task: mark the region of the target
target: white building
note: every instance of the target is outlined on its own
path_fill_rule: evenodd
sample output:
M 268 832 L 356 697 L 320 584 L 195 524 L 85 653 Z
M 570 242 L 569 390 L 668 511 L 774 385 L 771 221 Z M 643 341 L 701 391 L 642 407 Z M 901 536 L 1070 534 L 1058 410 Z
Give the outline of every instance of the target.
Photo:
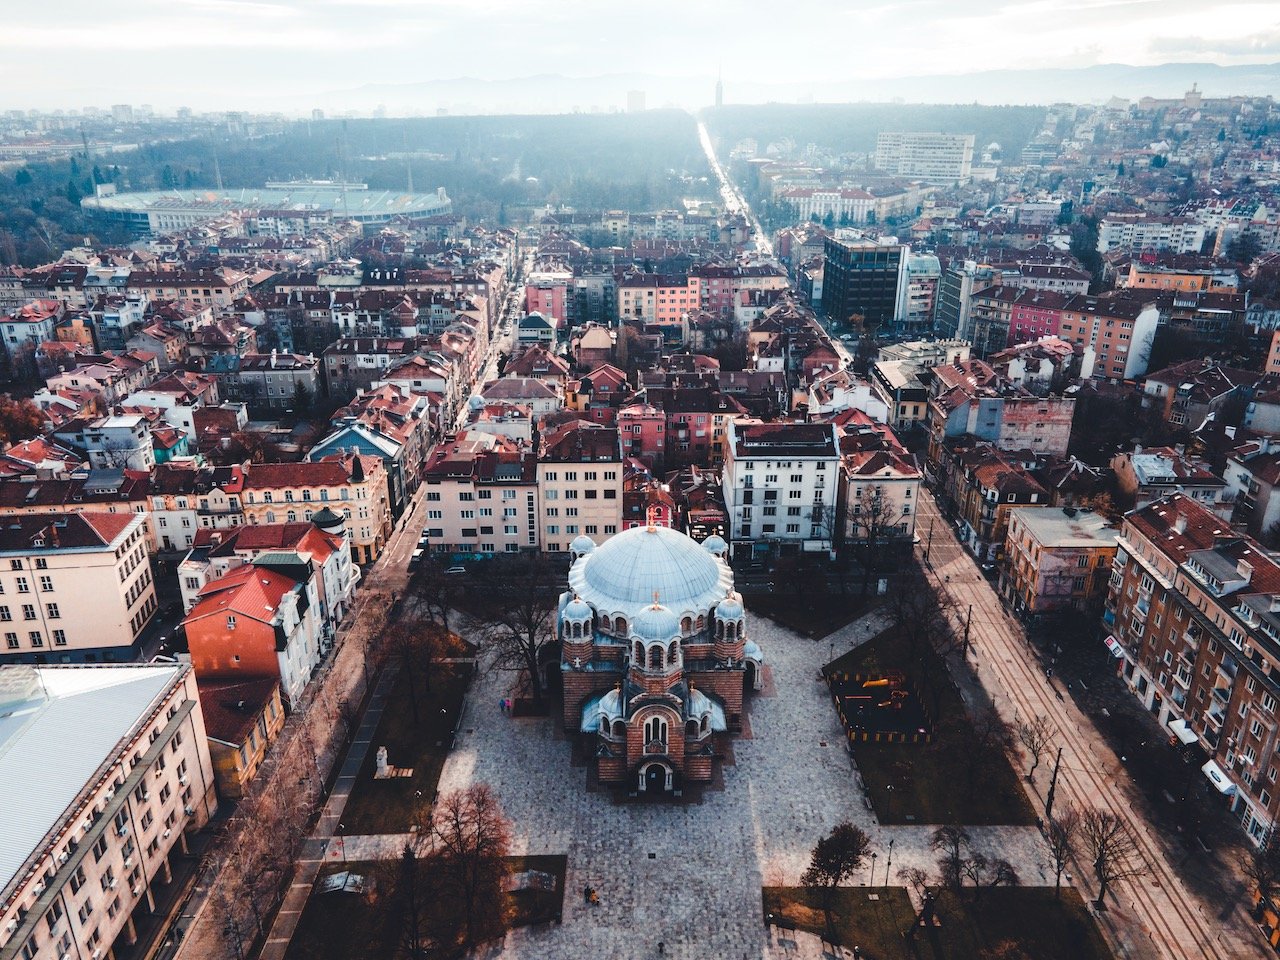
M 1141 251 L 1170 251 L 1176 253 L 1199 253 L 1208 234 L 1208 228 L 1203 224 L 1189 219 L 1170 217 L 1149 217 L 1144 214 L 1113 214 L 1103 219 L 1099 225 L 1098 252 L 1104 253 L 1117 249 Z
M 953 182 L 967 180 L 971 175 L 975 138 L 973 134 L 950 134 L 923 132 L 881 132 L 876 139 L 875 165 L 880 171 L 896 176 L 916 178 L 936 182 Z
M 109 958 L 139 942 L 133 916 L 138 908 L 165 916 L 181 890 L 172 880 L 176 858 L 189 854 L 188 837 L 207 823 L 216 805 L 213 770 L 193 672 L 181 663 L 82 667 L 0 666 L 0 846 L 0 956 L 36 960 Z
M 136 639 L 156 610 L 157 604 L 149 559 L 146 517 L 139 513 L 85 512 L 8 515 L 0 529 L 0 631 L 3 635 L 0 662 L 86 662 L 133 659 Z
M 831 551 L 837 522 L 836 511 L 840 456 L 836 427 L 831 424 L 782 422 L 766 423 L 744 418 L 731 420 L 726 428 L 726 448 L 722 485 L 731 531 L 731 538 L 737 555 L 803 551 Z
M 156 465 L 149 424 L 143 416 L 135 414 L 102 417 L 94 420 L 75 436 L 73 442 L 84 449 L 93 469 L 127 469 L 148 471 Z

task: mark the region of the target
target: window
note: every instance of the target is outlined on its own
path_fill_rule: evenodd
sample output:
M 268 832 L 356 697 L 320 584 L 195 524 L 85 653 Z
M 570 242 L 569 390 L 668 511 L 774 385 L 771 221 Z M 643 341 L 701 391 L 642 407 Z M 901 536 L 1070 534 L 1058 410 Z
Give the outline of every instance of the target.
M 67 646 L 67 641 L 65 631 L 60 629 L 56 629 L 52 631 L 53 642 L 55 646 Z
M 23 577 L 17 577 L 16 582 L 17 592 L 24 594 L 30 592 L 30 587 L 27 578 Z
M 24 620 L 34 620 L 37 618 L 36 609 L 33 604 L 23 604 L 22 607 Z
M 42 575 L 39 579 L 41 591 L 50 592 L 54 590 L 52 579 L 50 576 Z
M 83 870 L 83 866 L 78 866 L 70 879 L 70 886 L 73 894 L 77 893 L 84 885 L 86 881 L 85 875 Z
M 39 648 L 44 646 L 43 635 L 38 631 L 29 631 L 29 639 L 30 643 L 33 648 Z
M 233 615 L 228 615 L 226 621 L 228 629 L 236 629 L 236 617 Z
M 59 619 L 60 615 L 59 608 L 57 603 L 47 603 L 46 608 L 47 614 L 50 619 Z
M 12 622 L 12 615 L 9 607 L 6 605 L 4 606 L 0 606 L 0 622 Z

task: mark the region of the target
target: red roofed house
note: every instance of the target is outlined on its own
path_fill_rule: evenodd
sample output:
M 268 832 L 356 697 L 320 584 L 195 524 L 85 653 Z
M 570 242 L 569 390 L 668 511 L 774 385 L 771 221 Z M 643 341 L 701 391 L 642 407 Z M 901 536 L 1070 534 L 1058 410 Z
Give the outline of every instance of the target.
M 319 626 L 316 615 L 318 600 L 313 564 L 294 556 L 280 563 L 281 554 L 267 554 L 207 584 L 183 624 L 192 664 L 200 683 L 206 679 L 237 680 L 278 678 L 283 694 L 291 706 L 296 706 L 320 659 Z
M 269 746 L 277 737 L 284 724 L 285 712 L 281 701 L 279 680 L 263 678 L 242 681 L 203 679 L 197 685 L 218 795 L 225 799 L 239 799 L 262 764 Z

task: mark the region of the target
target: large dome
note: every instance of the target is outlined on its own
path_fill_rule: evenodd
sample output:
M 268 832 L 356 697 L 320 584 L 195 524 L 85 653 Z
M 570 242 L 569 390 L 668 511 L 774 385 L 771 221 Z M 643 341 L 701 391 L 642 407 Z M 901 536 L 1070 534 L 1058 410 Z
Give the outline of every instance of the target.
M 667 527 L 633 527 L 612 537 L 574 565 L 569 574 L 570 587 L 585 600 L 602 610 L 620 610 L 654 603 L 655 598 L 672 611 L 705 610 L 725 596 L 732 583 L 732 571 L 685 534 Z

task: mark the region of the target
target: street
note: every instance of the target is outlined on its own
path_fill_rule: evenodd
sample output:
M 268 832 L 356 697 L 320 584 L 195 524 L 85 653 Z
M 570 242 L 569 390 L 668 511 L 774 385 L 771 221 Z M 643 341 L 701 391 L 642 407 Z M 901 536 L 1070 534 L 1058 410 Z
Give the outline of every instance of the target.
M 1105 807 L 1123 818 L 1130 827 L 1148 867 L 1147 875 L 1113 886 L 1114 901 L 1098 919 L 1123 956 L 1207 958 L 1261 956 L 1265 948 L 1255 928 L 1238 908 L 1225 919 L 1210 914 L 1186 889 L 1162 843 L 1140 811 L 1141 802 L 1125 768 L 1090 721 L 1043 670 L 1019 623 L 1006 611 L 994 589 L 956 539 L 950 524 L 940 513 L 931 493 L 922 487 L 917 511 L 921 558 L 928 545 L 931 571 L 962 614 L 972 607 L 972 656 L 978 677 L 1006 722 L 1014 724 L 1017 718 L 1046 717 L 1052 725 L 1054 746 L 1062 746 L 1062 762 L 1054 806 Z M 1095 884 L 1089 864 L 1080 863 L 1076 881 L 1087 891 Z M 1047 772 L 1033 786 L 1040 793 L 1048 782 Z M 925 538 L 932 527 L 931 542 Z

